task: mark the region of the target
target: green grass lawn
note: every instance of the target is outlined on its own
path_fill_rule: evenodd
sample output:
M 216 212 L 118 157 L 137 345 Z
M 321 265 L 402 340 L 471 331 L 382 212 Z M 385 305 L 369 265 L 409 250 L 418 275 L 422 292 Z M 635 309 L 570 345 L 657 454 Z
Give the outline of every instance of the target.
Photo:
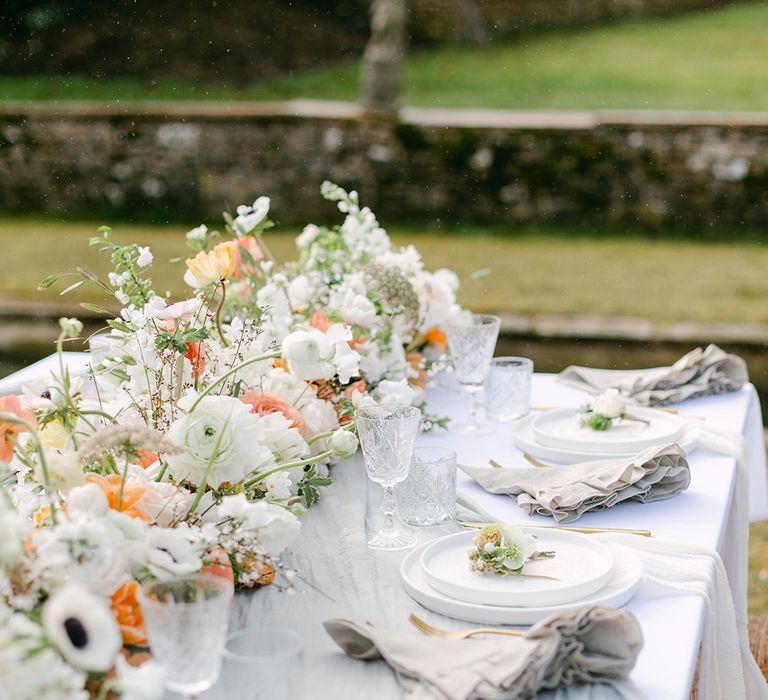
M 464 280 L 477 270 L 488 269 L 490 275 L 464 283 L 461 301 L 478 310 L 508 313 L 543 314 L 589 314 L 648 317 L 661 321 L 693 320 L 698 321 L 768 322 L 768 246 L 748 242 L 704 243 L 679 240 L 652 240 L 626 235 L 622 237 L 581 237 L 563 227 L 542 226 L 534 231 L 507 232 L 472 229 L 473 233 L 427 232 L 409 227 L 395 227 L 391 231 L 396 244 L 414 243 L 421 251 L 429 268 L 453 267 Z M 69 271 L 81 264 L 105 274 L 107 262 L 86 243 L 98 224 L 92 223 L 0 219 L 0 246 L 7 262 L 0 277 L 0 297 L 54 300 L 55 291 L 35 292 L 35 282 L 52 273 Z M 181 259 L 189 254 L 184 242 L 184 226 L 144 226 L 123 224 L 114 226 L 115 240 L 150 244 L 156 256 L 154 277 L 159 291 L 169 290 L 176 296 L 188 293 L 181 280 L 185 266 Z M 298 231 L 277 229 L 266 237 L 279 260 L 295 258 L 294 237 Z M 85 285 L 66 298 L 97 300 L 98 291 Z
M 572 32 L 547 33 L 485 48 L 453 46 L 411 54 L 404 74 L 405 102 L 410 105 L 456 107 L 581 109 L 623 108 L 768 110 L 768 93 L 765 89 L 765 58 L 768 54 L 768 2 L 751 2 L 711 11 Z M 0 99 L 121 99 L 248 99 L 267 100 L 300 97 L 353 100 L 358 96 L 358 66 L 351 65 L 258 82 L 246 87 L 162 80 L 147 85 L 131 79 L 92 80 L 78 76 L 0 77 Z

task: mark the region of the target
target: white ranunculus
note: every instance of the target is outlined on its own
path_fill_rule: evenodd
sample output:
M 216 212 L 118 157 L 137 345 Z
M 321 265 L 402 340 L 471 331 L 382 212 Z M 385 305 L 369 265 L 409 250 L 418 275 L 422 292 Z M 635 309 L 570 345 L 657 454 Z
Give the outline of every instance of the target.
M 136 666 L 131 665 L 124 656 L 118 655 L 116 664 L 116 668 L 121 700 L 160 700 L 165 696 L 164 683 L 166 674 L 163 666 L 156 661 L 150 660 Z
M 417 403 L 421 397 L 420 391 L 414 387 L 410 385 L 406 379 L 396 381 L 390 380 L 382 380 L 373 391 L 373 397 L 379 404 L 388 405 L 413 405 Z
M 293 279 L 290 283 L 287 290 L 290 303 L 292 307 L 295 311 L 302 311 L 307 308 L 312 300 L 315 293 L 315 288 L 308 276 L 302 274 Z
M 192 412 L 184 415 L 173 423 L 168 432 L 168 439 L 184 449 L 179 455 L 168 455 L 167 460 L 170 473 L 177 482 L 188 481 L 195 485 L 200 485 L 204 476 L 208 471 L 207 484 L 215 488 L 225 481 L 236 482 L 243 478 L 251 469 L 252 457 L 259 449 L 258 438 L 253 428 L 259 423 L 259 416 L 251 413 L 248 405 L 233 397 L 221 396 L 205 396 L 197 405 Z M 183 410 L 189 409 L 196 399 L 196 395 L 192 392 L 178 403 Z
M 109 510 L 109 505 L 106 497 L 103 491 L 95 484 L 89 483 L 82 486 L 73 488 L 70 492 L 67 501 L 68 512 L 74 516 L 80 515 L 86 517 L 94 518 L 106 515 Z
M 339 428 L 329 437 L 329 446 L 333 451 L 335 456 L 342 459 L 346 459 L 354 455 L 357 450 L 359 444 L 357 436 L 352 432 L 343 428 Z
M 147 536 L 145 556 L 147 568 L 157 579 L 167 579 L 189 575 L 198 571 L 203 564 L 196 548 L 187 535 L 187 529 L 179 527 L 175 528 L 149 527 Z
M 68 661 L 78 668 L 95 672 L 106 672 L 114 665 L 116 657 L 123 644 L 120 631 L 113 614 L 104 600 L 76 585 L 68 585 L 53 594 L 43 606 L 42 621 L 47 637 Z
M 242 521 L 246 528 L 254 531 L 258 540 L 272 557 L 276 557 L 297 538 L 300 528 L 300 522 L 291 512 L 282 507 L 263 500 L 251 502 L 242 494 L 224 497 L 218 509 L 219 516 L 223 518 L 231 517 Z
M 300 249 L 308 249 L 320 233 L 319 227 L 313 224 L 308 224 L 303 230 L 296 240 L 296 246 Z
M 609 388 L 597 397 L 594 402 L 592 408 L 594 413 L 609 418 L 617 418 L 624 412 L 625 406 L 625 400 L 616 388 Z
M 376 307 L 365 295 L 357 294 L 349 290 L 341 301 L 340 308 L 341 316 L 345 323 L 367 328 L 371 327 L 374 323 L 376 319 Z
M 237 216 L 233 222 L 235 230 L 238 234 L 246 234 L 254 230 L 266 217 L 270 208 L 270 197 L 262 196 L 257 199 L 251 206 L 241 205 L 237 207 Z

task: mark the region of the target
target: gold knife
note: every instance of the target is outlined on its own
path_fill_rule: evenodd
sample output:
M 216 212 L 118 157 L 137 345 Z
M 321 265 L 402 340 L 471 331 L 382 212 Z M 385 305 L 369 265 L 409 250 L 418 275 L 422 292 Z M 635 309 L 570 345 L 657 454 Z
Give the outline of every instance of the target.
M 613 528 L 597 528 L 566 526 L 518 525 L 520 527 L 528 527 L 546 529 L 555 529 L 581 533 L 584 534 L 607 533 L 615 533 L 632 534 L 645 537 L 652 537 L 651 530 L 637 529 Z M 491 525 L 495 525 L 499 523 L 478 522 L 468 521 L 458 521 L 461 526 L 467 528 L 479 529 Z

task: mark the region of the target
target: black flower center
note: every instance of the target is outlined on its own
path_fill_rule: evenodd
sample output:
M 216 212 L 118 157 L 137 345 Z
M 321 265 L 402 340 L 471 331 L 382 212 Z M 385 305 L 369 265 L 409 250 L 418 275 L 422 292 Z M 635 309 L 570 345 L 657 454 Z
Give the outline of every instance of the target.
M 52 396 L 50 390 L 45 389 L 41 394 L 41 398 L 49 400 L 51 400 Z
M 71 643 L 77 650 L 86 647 L 88 640 L 88 635 L 84 626 L 80 620 L 71 616 L 64 621 L 64 627 Z

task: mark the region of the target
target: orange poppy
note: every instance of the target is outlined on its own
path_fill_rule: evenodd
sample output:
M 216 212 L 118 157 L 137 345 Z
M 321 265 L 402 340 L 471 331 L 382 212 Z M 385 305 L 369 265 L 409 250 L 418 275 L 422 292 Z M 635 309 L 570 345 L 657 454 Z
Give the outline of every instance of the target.
M 26 431 L 25 427 L 12 423 L 0 422 L 0 461 L 8 462 L 12 459 L 14 451 L 14 446 L 11 438 L 15 439 L 18 438 L 19 434 Z M 22 409 L 21 403 L 18 396 L 12 395 L 0 397 L 0 412 L 10 413 L 29 423 L 32 427 L 37 428 L 37 421 L 33 411 L 26 409 Z
M 122 484 L 123 480 L 122 476 L 118 474 L 112 474 L 105 477 L 94 473 L 90 473 L 86 475 L 86 482 L 95 484 L 101 488 L 107 499 L 110 508 L 124 513 L 130 517 L 147 521 L 150 520 L 149 516 L 137 506 L 145 495 L 145 487 L 133 479 L 126 479 L 125 484 Z M 121 496 L 121 484 L 122 486 L 122 499 Z
M 135 645 L 147 645 L 147 639 L 142 610 L 136 594 L 140 585 L 134 579 L 125 583 L 111 596 L 111 607 L 121 631 L 124 643 Z

